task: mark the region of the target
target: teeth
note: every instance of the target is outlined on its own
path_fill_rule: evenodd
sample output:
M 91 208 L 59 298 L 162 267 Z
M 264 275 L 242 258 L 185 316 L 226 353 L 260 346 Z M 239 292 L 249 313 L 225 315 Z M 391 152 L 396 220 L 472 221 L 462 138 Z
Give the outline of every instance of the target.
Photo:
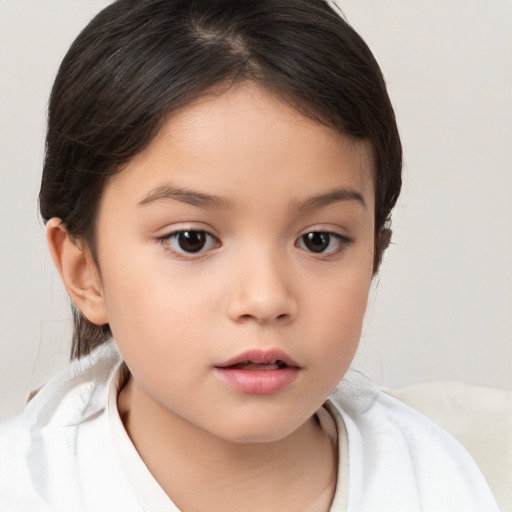
M 282 369 L 288 367 L 286 363 L 281 360 L 273 360 L 266 362 L 256 362 L 249 360 L 244 361 L 231 366 L 234 368 L 238 368 L 250 370 L 275 370 Z
M 278 364 L 285 364 L 281 362 L 283 361 L 277 360 L 273 360 L 266 362 L 260 362 L 256 363 L 250 360 L 246 360 L 241 363 L 246 365 L 251 364 L 265 364 L 272 365 L 280 363 Z

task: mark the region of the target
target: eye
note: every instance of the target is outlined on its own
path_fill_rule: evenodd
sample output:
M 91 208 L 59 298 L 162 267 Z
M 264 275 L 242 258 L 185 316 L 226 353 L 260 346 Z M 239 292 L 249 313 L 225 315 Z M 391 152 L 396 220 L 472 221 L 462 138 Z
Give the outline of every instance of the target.
M 179 254 L 194 254 L 201 253 L 214 248 L 218 245 L 218 241 L 208 232 L 200 230 L 180 230 L 169 234 L 160 239 L 173 251 Z
M 340 252 L 350 244 L 353 241 L 347 237 L 337 233 L 318 231 L 312 231 L 303 235 L 297 240 L 296 245 L 300 248 L 312 253 L 325 254 L 331 255 Z

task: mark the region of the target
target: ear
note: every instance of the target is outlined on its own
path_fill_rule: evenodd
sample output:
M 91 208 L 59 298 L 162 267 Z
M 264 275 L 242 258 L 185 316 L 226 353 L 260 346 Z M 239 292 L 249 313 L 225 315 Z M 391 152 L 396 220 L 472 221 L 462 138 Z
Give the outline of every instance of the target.
M 383 228 L 376 234 L 375 241 L 374 258 L 374 262 L 373 275 L 375 276 L 379 269 L 382 260 L 383 254 L 391 242 L 392 230 L 388 228 Z
M 74 303 L 88 320 L 94 324 L 101 325 L 108 323 L 103 291 L 100 274 L 98 269 L 86 247 L 79 245 L 77 241 L 71 238 L 61 220 L 57 218 L 52 218 L 46 224 L 46 237 L 53 260 L 68 293 Z

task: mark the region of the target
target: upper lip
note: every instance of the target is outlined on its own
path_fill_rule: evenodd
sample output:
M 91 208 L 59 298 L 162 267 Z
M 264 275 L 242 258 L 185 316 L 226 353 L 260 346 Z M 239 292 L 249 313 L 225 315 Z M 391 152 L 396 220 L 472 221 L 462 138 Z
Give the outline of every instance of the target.
M 251 349 L 240 354 L 228 360 L 215 365 L 218 368 L 224 368 L 247 362 L 259 364 L 272 363 L 280 361 L 284 363 L 288 366 L 299 367 L 299 364 L 295 361 L 283 351 L 279 349 Z

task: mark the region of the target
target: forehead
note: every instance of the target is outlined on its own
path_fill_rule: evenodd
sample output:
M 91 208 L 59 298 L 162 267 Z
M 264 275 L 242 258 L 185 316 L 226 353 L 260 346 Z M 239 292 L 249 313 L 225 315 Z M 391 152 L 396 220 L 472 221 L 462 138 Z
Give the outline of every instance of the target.
M 280 189 L 291 193 L 295 190 L 298 196 L 323 192 L 327 189 L 348 186 L 358 190 L 369 204 L 374 202 L 372 151 L 367 142 L 354 139 L 301 114 L 287 102 L 251 82 L 245 82 L 227 89 L 215 89 L 170 116 L 150 145 L 131 160 L 115 178 L 116 186 L 132 184 L 132 193 L 142 199 L 147 190 L 169 180 L 177 182 L 179 186 L 227 195 L 235 201 L 250 201 Z

